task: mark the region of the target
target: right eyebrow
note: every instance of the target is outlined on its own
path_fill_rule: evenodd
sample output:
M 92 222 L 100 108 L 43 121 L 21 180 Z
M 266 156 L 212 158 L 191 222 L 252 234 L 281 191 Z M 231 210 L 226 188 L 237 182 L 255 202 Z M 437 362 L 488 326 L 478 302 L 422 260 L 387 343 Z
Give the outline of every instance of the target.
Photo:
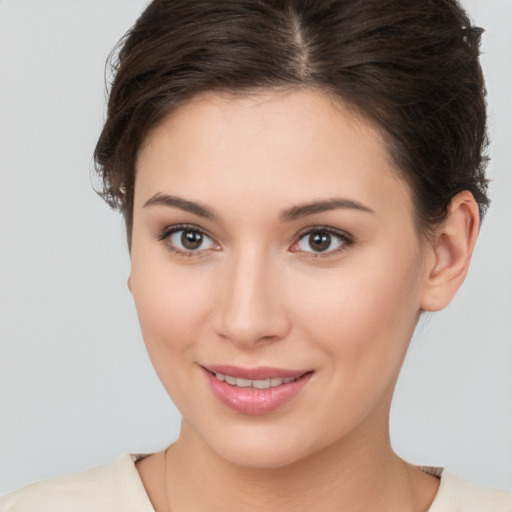
M 149 206 L 160 205 L 177 208 L 196 215 L 203 218 L 215 220 L 219 217 L 209 209 L 197 202 L 186 200 L 182 198 L 162 193 L 157 193 L 145 202 L 143 206 L 144 208 Z

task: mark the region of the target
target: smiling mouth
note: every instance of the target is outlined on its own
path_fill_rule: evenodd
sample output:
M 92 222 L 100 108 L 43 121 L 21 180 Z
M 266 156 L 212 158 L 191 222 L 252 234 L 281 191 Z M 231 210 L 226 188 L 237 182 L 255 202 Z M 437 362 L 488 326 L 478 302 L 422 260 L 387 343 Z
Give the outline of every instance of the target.
M 279 408 L 296 396 L 310 381 L 314 371 L 301 371 L 267 367 L 245 368 L 228 365 L 210 365 L 201 367 L 207 377 L 212 392 L 225 406 L 239 413 L 253 415 L 259 415 L 269 413 Z
M 242 388 L 249 388 L 260 389 L 258 390 L 273 388 L 296 381 L 300 377 L 290 377 L 282 378 L 278 377 L 259 380 L 254 380 L 236 377 L 219 373 L 212 373 L 214 374 L 215 378 L 232 386 Z

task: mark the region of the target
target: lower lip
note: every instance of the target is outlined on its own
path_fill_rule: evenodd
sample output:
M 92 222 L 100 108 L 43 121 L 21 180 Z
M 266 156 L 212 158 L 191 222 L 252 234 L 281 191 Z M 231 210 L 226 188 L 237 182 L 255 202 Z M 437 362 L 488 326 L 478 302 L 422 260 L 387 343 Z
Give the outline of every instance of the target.
M 279 408 L 294 398 L 304 387 L 310 380 L 312 373 L 308 373 L 292 382 L 275 387 L 266 389 L 242 388 L 228 384 L 216 378 L 211 372 L 204 370 L 209 382 L 212 391 L 219 401 L 231 409 L 239 413 L 251 415 L 261 415 L 269 413 Z

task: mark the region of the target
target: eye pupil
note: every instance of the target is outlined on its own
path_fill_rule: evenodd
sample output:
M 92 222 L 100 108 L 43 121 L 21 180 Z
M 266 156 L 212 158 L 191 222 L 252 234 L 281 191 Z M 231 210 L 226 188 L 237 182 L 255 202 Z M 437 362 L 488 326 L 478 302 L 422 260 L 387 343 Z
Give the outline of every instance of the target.
M 331 243 L 331 234 L 324 232 L 314 232 L 309 237 L 309 243 L 312 249 L 318 252 L 322 252 L 326 250 L 330 247 Z
M 193 250 L 198 249 L 201 245 L 203 241 L 203 235 L 199 232 L 196 231 L 184 230 L 181 236 L 181 242 L 184 247 L 189 250 Z

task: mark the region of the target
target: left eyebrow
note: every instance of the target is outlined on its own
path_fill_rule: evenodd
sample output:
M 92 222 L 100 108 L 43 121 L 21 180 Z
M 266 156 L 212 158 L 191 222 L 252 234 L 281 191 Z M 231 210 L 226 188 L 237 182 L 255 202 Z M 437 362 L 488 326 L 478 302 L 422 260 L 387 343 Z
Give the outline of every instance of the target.
M 351 209 L 373 214 L 375 213 L 373 210 L 359 202 L 347 199 L 338 198 L 331 199 L 307 203 L 302 205 L 298 205 L 286 210 L 281 213 L 280 218 L 280 222 L 289 222 L 303 217 L 336 209 Z

